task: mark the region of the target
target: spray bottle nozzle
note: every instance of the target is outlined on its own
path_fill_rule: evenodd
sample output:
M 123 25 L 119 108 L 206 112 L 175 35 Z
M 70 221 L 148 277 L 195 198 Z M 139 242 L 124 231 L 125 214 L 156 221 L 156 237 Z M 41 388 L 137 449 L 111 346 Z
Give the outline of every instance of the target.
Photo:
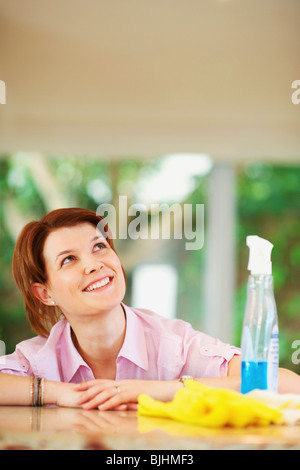
M 261 274 L 266 275 L 272 275 L 272 270 L 271 253 L 273 246 L 273 244 L 266 240 L 257 236 L 247 236 L 246 243 L 250 250 L 249 257 L 248 270 L 250 270 L 252 275 L 257 275 Z

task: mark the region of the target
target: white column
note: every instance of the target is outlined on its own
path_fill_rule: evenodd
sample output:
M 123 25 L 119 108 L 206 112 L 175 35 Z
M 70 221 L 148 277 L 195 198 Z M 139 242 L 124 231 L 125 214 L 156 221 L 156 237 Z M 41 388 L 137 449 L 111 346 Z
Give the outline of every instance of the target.
M 203 332 L 219 338 L 225 342 L 232 342 L 234 303 L 235 275 L 235 177 L 233 167 L 229 164 L 216 164 L 212 172 L 209 185 L 208 201 L 206 208 L 206 232 L 204 248 L 206 255 L 206 278 L 203 328 Z

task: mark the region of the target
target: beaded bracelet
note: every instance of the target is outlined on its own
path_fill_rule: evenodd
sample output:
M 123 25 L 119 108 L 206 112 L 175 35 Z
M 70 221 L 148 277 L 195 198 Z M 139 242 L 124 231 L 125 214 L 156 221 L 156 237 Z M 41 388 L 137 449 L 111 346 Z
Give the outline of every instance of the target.
M 31 405 L 35 407 L 39 406 L 43 406 L 44 402 L 44 378 L 37 377 L 33 377 L 31 383 L 30 395 L 31 401 Z

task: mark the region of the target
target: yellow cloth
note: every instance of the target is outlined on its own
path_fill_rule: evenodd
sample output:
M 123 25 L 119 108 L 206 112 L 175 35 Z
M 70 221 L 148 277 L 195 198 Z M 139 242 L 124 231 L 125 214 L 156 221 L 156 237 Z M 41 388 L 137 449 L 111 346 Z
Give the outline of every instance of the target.
M 220 389 L 206 386 L 196 381 L 190 380 L 184 382 L 185 387 L 177 391 L 173 400 L 169 402 L 163 402 L 153 399 L 145 394 L 141 394 L 138 399 L 139 404 L 137 413 L 141 416 L 148 416 L 169 418 L 186 423 L 212 428 L 221 428 L 227 426 L 238 428 L 243 428 L 249 426 L 267 426 L 271 424 L 283 424 L 283 413 L 277 408 L 268 405 L 257 399 L 226 389 Z

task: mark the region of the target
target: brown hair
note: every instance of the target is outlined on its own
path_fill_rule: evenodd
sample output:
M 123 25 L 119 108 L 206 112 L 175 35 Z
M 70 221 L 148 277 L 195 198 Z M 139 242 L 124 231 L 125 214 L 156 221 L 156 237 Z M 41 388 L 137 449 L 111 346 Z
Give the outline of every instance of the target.
M 19 236 L 14 250 L 12 268 L 15 281 L 24 299 L 26 312 L 31 326 L 38 335 L 44 336 L 48 336 L 52 327 L 61 317 L 61 313 L 58 307 L 43 305 L 34 295 L 30 286 L 36 282 L 44 284 L 47 283 L 47 275 L 43 251 L 45 242 L 48 235 L 53 231 L 60 228 L 74 226 L 83 223 L 89 223 L 97 227 L 104 235 L 111 248 L 115 251 L 112 238 L 107 225 L 104 219 L 93 211 L 87 209 L 75 208 L 65 208 L 55 210 L 47 214 L 39 221 L 33 221 L 29 223 L 24 227 Z M 123 271 L 126 281 L 125 271 Z

